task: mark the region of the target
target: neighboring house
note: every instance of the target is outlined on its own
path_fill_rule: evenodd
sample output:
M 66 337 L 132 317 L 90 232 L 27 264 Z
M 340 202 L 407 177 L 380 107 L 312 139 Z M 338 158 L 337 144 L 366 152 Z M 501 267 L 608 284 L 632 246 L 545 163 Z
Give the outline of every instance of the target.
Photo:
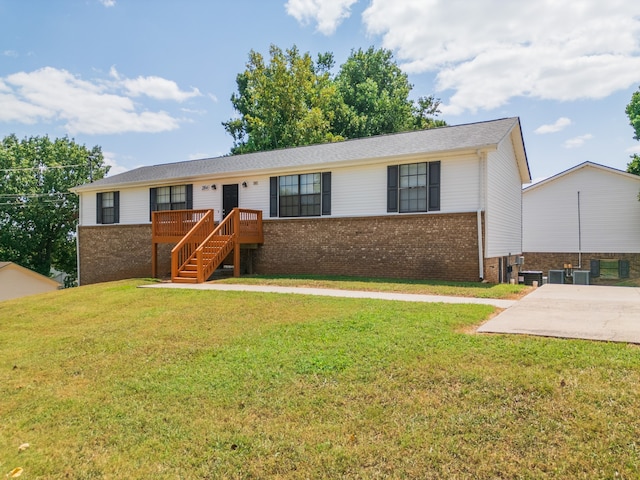
M 504 119 L 310 146 L 144 167 L 75 188 L 80 197 L 80 223 L 78 228 L 79 284 L 152 275 L 151 211 L 212 209 L 217 223 L 234 207 L 260 211 L 263 217 L 264 243 L 243 251 L 243 258 L 256 274 L 318 274 L 498 282 L 508 280 L 508 256 L 522 253 L 522 185 L 531 181 L 519 118 Z M 167 276 L 171 270 L 169 246 L 159 245 L 158 276 Z
M 523 200 L 525 270 L 541 270 L 546 276 L 549 270 L 562 270 L 565 264 L 571 264 L 574 269 L 592 271 L 592 277 L 617 278 L 640 277 L 640 204 L 638 197 L 640 190 L 640 177 L 609 167 L 590 162 L 585 162 L 524 189 Z
M 0 301 L 41 293 L 52 291 L 61 288 L 60 284 L 52 279 L 11 262 L 0 262 Z

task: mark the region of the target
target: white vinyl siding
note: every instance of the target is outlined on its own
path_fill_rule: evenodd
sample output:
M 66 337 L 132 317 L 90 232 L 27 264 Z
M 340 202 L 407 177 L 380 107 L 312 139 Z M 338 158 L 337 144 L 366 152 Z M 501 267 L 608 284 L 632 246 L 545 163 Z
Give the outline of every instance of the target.
M 96 192 L 88 192 L 80 194 L 80 215 L 79 224 L 84 226 L 89 225 L 96 225 L 97 223 L 96 213 L 97 205 L 97 197 Z
M 522 253 L 522 183 L 510 135 L 500 143 L 497 150 L 488 154 L 486 165 L 487 173 L 487 203 L 485 213 L 485 258 L 491 258 Z
M 238 204 L 240 208 L 243 208 L 263 211 L 263 218 L 268 218 L 269 188 L 269 176 L 248 176 L 240 178 L 227 178 L 202 180 L 193 182 L 193 209 L 212 209 L 214 212 L 214 218 L 216 222 L 222 221 L 222 199 L 223 185 L 227 185 L 238 184 Z M 247 187 L 241 185 L 246 181 Z M 216 190 L 213 189 L 212 185 L 216 185 Z
M 586 165 L 541 185 L 528 188 L 523 192 L 524 252 L 541 252 L 578 253 L 580 245 L 583 252 L 600 253 L 640 253 L 640 203 L 637 198 L 640 188 L 640 179 L 593 166 Z M 580 192 L 580 236 L 578 225 L 578 192 Z
M 276 176 L 314 173 L 331 172 L 331 217 L 350 217 L 387 215 L 387 163 L 378 163 L 328 169 L 316 169 L 312 172 L 295 170 L 278 172 Z M 475 212 L 478 208 L 478 200 L 480 188 L 479 173 L 479 160 L 474 154 L 461 157 L 445 158 L 418 158 L 395 164 L 435 161 L 441 161 L 440 207 L 439 214 L 448 213 Z M 216 222 L 221 220 L 223 184 L 238 184 L 238 203 L 241 208 L 262 210 L 264 219 L 269 219 L 270 175 L 248 176 L 228 178 L 208 178 L 180 183 L 193 183 L 193 209 L 213 209 Z M 149 223 L 149 191 L 149 187 L 120 188 L 120 224 L 140 224 Z M 82 193 L 83 210 L 82 215 L 82 225 L 95 225 L 96 217 L 95 192 Z M 247 183 L 247 187 L 242 186 L 243 181 Z
M 132 224 L 149 223 L 149 188 L 140 188 L 122 189 L 120 191 L 120 224 Z
M 441 164 L 441 208 L 439 213 L 456 213 L 475 212 L 479 207 L 480 177 L 479 160 L 477 156 L 471 156 L 467 157 L 450 159 L 443 160 Z
M 149 196 L 148 189 L 141 188 L 120 189 L 120 213 L 119 224 L 131 224 L 148 223 L 149 207 Z M 96 225 L 96 192 L 87 192 L 81 194 L 81 201 L 82 207 L 81 212 L 80 225 L 85 226 L 92 225 Z
M 386 213 L 386 198 L 387 180 L 386 165 L 368 165 L 360 167 L 351 167 L 332 170 L 332 216 L 337 217 L 382 215 Z

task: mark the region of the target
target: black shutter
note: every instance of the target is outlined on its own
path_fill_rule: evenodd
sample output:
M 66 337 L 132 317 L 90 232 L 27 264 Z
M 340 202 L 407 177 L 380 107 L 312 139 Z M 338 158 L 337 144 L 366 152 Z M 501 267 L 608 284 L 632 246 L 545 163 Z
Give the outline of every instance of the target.
M 115 191 L 114 194 L 114 223 L 119 223 L 119 191 Z
M 331 172 L 323 172 L 322 175 L 322 215 L 331 215 Z
M 103 223 L 102 212 L 102 193 L 97 193 L 96 204 L 97 209 L 96 210 L 96 222 L 97 224 L 101 224 Z
M 186 209 L 191 210 L 189 209 L 193 209 L 193 184 L 187 184 L 186 187 Z
M 619 278 L 629 278 L 630 272 L 630 264 L 629 260 L 620 260 L 619 263 Z
M 591 259 L 590 262 L 590 276 L 594 278 L 599 277 L 600 275 L 600 263 L 599 259 Z
M 398 173 L 399 169 L 397 165 L 388 166 L 387 179 L 387 212 L 398 212 Z
M 270 177 L 270 217 L 278 217 L 278 177 Z
M 157 209 L 157 203 L 156 199 L 157 195 L 157 189 L 155 188 L 150 188 L 150 213 L 149 217 L 150 221 L 152 220 L 152 216 L 151 212 L 156 211 Z
M 440 161 L 436 162 L 429 162 L 428 167 L 428 211 L 440 211 Z

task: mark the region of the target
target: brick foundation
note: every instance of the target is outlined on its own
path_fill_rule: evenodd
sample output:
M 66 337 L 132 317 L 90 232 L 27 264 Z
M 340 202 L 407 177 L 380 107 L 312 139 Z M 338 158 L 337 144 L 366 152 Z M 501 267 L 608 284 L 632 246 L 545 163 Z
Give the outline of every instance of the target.
M 254 250 L 242 250 L 243 274 L 249 268 L 260 274 L 314 274 L 419 279 L 434 279 L 464 281 L 479 281 L 479 272 L 477 234 L 477 218 L 475 213 L 456 214 L 402 215 L 372 217 L 336 218 L 312 218 L 263 221 L 264 244 Z M 80 262 L 80 281 L 81 285 L 130 278 L 151 276 L 151 225 L 119 225 L 79 227 Z M 158 249 L 158 277 L 165 278 L 170 276 L 170 251 L 173 244 L 159 244 Z
M 80 255 L 80 276 L 79 280 L 81 285 L 131 278 L 151 277 L 151 225 L 117 225 L 81 227 L 77 230 Z M 158 271 L 159 277 L 170 277 L 170 252 L 173 245 L 169 244 L 159 244 L 158 249 Z
M 575 270 L 579 264 L 579 257 L 578 253 L 552 253 L 529 252 L 524 253 L 525 261 L 524 270 L 541 270 L 546 277 L 549 270 L 559 270 L 563 269 L 564 264 L 572 264 Z M 590 270 L 590 259 L 609 259 L 628 260 L 630 263 L 630 279 L 640 278 L 640 253 L 625 254 L 615 253 L 582 253 L 582 263 L 581 270 Z M 597 283 L 601 280 L 594 278 L 592 283 Z
M 457 214 L 404 215 L 396 216 L 270 220 L 264 222 L 264 244 L 255 252 L 254 269 L 258 274 L 309 274 L 364 276 L 373 277 L 478 281 L 477 217 L 475 213 Z

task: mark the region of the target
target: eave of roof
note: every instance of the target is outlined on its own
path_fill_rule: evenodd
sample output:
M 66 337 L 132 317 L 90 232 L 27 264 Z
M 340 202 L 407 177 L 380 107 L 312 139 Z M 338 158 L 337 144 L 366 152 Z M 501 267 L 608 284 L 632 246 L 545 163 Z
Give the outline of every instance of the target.
M 384 135 L 340 142 L 282 149 L 241 155 L 212 158 L 143 167 L 71 189 L 77 193 L 104 190 L 108 188 L 143 185 L 160 185 L 175 181 L 196 180 L 205 177 L 211 178 L 224 175 L 229 177 L 261 172 L 275 172 L 294 169 L 323 168 L 353 164 L 360 164 L 419 155 L 441 155 L 494 148 L 510 133 L 515 145 L 521 177 L 530 179 L 529 171 L 518 117 L 424 130 Z
M 7 269 L 11 268 L 22 272 L 31 277 L 39 281 L 49 283 L 50 285 L 60 287 L 60 283 L 46 276 L 25 267 L 23 267 L 13 262 L 0 262 L 0 270 Z
M 626 178 L 639 181 L 640 183 L 640 176 L 629 173 L 615 168 L 589 161 L 586 161 L 575 166 L 554 175 L 534 184 L 524 188 L 523 193 L 530 191 L 555 181 L 563 177 L 585 168 L 594 168 L 610 173 L 620 175 Z

